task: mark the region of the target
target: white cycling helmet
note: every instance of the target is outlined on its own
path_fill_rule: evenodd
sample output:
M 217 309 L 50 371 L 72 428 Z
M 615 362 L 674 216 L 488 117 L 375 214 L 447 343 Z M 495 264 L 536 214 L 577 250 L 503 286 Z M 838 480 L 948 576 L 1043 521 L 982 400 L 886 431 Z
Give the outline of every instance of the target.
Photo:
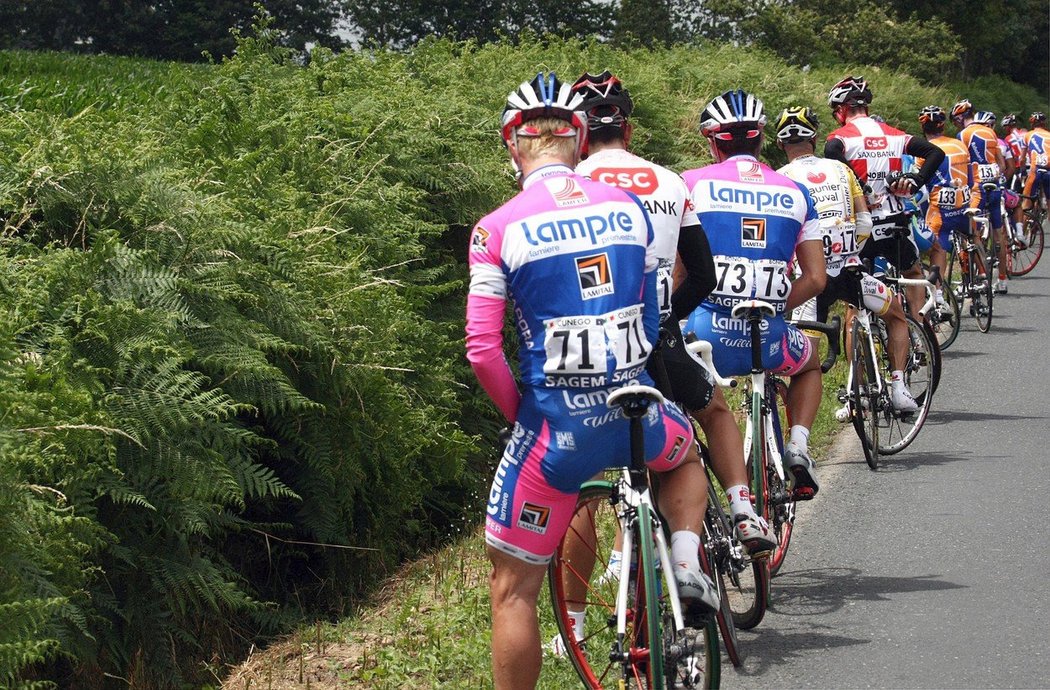
M 974 123 L 982 124 L 993 128 L 996 123 L 997 119 L 993 111 L 977 111 L 973 117 Z
M 700 130 L 706 137 L 726 140 L 758 137 L 766 123 L 762 100 L 740 89 L 732 91 L 728 91 L 710 101 L 700 116 Z
M 522 125 L 534 119 L 551 117 L 563 120 L 570 126 L 555 132 L 555 136 L 573 137 L 579 134 L 585 136 L 587 129 L 586 115 L 582 108 L 584 99 L 581 94 L 573 92 L 571 85 L 559 81 L 554 73 L 546 74 L 540 72 L 532 81 L 524 82 L 514 91 L 509 94 L 501 119 L 501 133 L 505 142 L 511 142 L 518 136 L 537 136 Z

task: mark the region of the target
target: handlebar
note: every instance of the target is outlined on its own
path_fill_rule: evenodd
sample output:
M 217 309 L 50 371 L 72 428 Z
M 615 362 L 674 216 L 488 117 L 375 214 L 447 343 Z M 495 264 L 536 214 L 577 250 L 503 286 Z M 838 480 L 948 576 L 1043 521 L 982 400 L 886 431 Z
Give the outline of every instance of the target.
M 828 339 L 828 353 L 820 366 L 822 373 L 826 373 L 832 368 L 841 352 L 840 332 L 841 328 L 841 320 L 840 316 L 834 316 L 829 323 L 802 320 L 788 321 L 800 329 L 818 331 Z

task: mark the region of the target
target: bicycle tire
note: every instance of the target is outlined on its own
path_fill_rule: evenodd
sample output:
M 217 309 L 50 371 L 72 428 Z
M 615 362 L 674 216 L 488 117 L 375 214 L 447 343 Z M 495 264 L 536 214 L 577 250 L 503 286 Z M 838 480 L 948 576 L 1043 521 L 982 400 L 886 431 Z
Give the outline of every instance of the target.
M 767 482 L 771 515 L 773 519 L 769 524 L 777 538 L 778 545 L 770 556 L 768 566 L 770 578 L 777 576 L 787 555 L 794 528 L 796 504 L 787 488 L 786 482 L 771 465 L 767 463 Z M 787 387 L 781 379 L 770 377 L 771 387 L 776 397 L 776 408 L 784 413 L 786 424 L 782 424 L 778 413 L 773 418 L 774 430 L 779 453 L 782 459 L 784 454 L 783 431 L 784 426 L 790 429 L 791 422 L 787 406 Z
M 904 449 L 917 437 L 929 412 L 934 392 L 934 347 L 927 332 L 916 320 L 907 315 L 911 348 L 903 371 L 905 382 L 919 407 L 914 413 L 897 413 L 885 398 L 880 402 L 878 450 L 881 455 L 893 455 Z M 889 381 L 890 364 L 888 354 L 883 343 L 883 381 Z
M 942 286 L 943 303 L 934 307 L 929 316 L 931 328 L 942 352 L 950 347 L 956 339 L 961 329 L 961 311 L 959 302 L 950 284 L 946 280 Z
M 1045 233 L 1042 213 L 1038 211 L 1024 221 L 1024 238 L 1027 246 L 1023 249 L 1011 242 L 1009 275 L 1016 277 L 1025 275 L 1032 271 L 1039 261 L 1043 253 L 1045 242 Z
M 727 573 L 733 572 L 735 555 L 743 552 L 743 547 L 735 540 L 731 520 L 722 507 L 722 503 L 712 484 L 711 472 L 708 470 L 708 505 L 705 514 L 705 528 L 700 553 L 701 564 L 717 587 L 720 601 L 720 607 L 716 617 L 718 626 L 727 656 L 735 668 L 742 664 L 739 642 L 726 587 Z
M 937 338 L 936 333 L 930 324 L 928 320 L 924 318 L 921 322 L 917 322 L 920 328 L 926 333 L 931 349 L 931 354 L 933 357 L 933 371 L 932 394 L 936 393 L 940 382 L 943 362 L 940 344 Z
M 867 335 L 862 329 L 859 320 L 854 319 L 851 328 L 850 372 L 851 384 L 849 401 L 851 420 L 862 447 L 866 462 L 872 471 L 878 468 L 878 420 L 880 400 L 876 383 L 878 374 L 875 353 L 871 351 Z
M 975 320 L 979 330 L 986 333 L 990 330 L 992 320 L 993 308 L 992 302 L 993 298 L 992 271 L 988 271 L 983 280 L 979 280 L 979 261 L 973 250 L 969 254 L 970 286 L 968 291 L 970 298 L 970 313 Z M 988 265 L 987 258 L 984 264 Z
M 656 547 L 653 533 L 654 523 L 649 504 L 643 503 L 637 506 L 636 526 L 639 561 L 637 590 L 638 594 L 635 616 L 642 624 L 635 627 L 639 633 L 644 630 L 645 638 L 638 634 L 635 639 L 644 643 L 638 647 L 631 645 L 630 654 L 635 656 L 635 649 L 639 650 L 640 663 L 634 666 L 634 678 L 639 687 L 648 690 L 667 690 L 663 625 L 663 617 L 661 609 L 661 588 L 654 558 Z M 641 650 L 648 648 L 647 658 Z

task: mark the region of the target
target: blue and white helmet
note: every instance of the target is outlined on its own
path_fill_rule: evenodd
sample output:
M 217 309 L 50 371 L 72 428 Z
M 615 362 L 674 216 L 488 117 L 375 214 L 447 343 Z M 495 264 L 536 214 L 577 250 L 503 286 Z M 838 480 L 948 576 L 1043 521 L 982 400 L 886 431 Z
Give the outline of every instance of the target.
M 541 72 L 533 80 L 523 83 L 514 91 L 509 94 L 501 119 L 501 134 L 506 142 L 512 141 L 518 136 L 529 136 L 529 131 L 522 131 L 522 125 L 534 119 L 551 117 L 563 120 L 570 126 L 563 131 L 555 132 L 556 136 L 572 137 L 578 134 L 585 137 L 587 130 L 587 121 L 583 106 L 584 99 L 582 95 L 573 91 L 570 84 L 560 82 L 554 73 L 545 74 Z
M 722 140 L 754 138 L 759 136 L 766 123 L 762 100 L 740 89 L 728 91 L 710 101 L 700 116 L 700 132 L 708 137 Z
M 976 123 L 985 125 L 989 127 L 994 127 L 997 120 L 996 115 L 990 111 L 977 111 L 973 117 L 974 122 Z

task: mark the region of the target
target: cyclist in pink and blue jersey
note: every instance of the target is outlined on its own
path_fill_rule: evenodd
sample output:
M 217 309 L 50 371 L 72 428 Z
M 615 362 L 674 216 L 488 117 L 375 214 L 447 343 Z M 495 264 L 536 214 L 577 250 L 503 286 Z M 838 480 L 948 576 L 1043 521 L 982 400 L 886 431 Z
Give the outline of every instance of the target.
M 629 425 L 622 415 L 604 404 L 610 392 L 630 382 L 652 383 L 644 368 L 658 336 L 657 265 L 651 223 L 637 197 L 621 189 L 589 180 L 574 173 L 588 131 L 581 97 L 551 75 L 540 74 L 509 95 L 502 119 L 502 135 L 520 180 L 521 192 L 474 226 L 469 247 L 470 285 L 467 304 L 467 355 L 479 382 L 514 427 L 491 486 L 486 515 L 486 548 L 493 567 L 491 578 L 493 676 L 497 689 L 536 687 L 542 657 L 536 606 L 547 565 L 570 522 L 580 484 L 602 469 L 630 464 Z M 693 445 L 691 425 L 677 406 L 652 406 L 644 419 L 646 464 L 662 476 L 659 502 L 671 530 L 671 553 L 680 596 L 687 608 L 710 612 L 718 606 L 713 586 L 700 569 L 698 554 L 707 483 Z M 518 333 L 518 356 L 523 387 L 521 394 L 503 352 L 502 331 L 507 300 L 511 300 Z
M 701 131 L 709 140 L 715 164 L 683 173 L 696 212 L 712 246 L 718 281 L 714 290 L 689 318 L 687 328 L 712 343 L 715 366 L 725 376 L 745 375 L 751 370 L 750 331 L 747 321 L 731 317 L 732 308 L 742 301 L 756 299 L 772 303 L 778 315 L 763 322 L 763 367 L 792 377 L 787 403 L 794 423 L 784 458 L 796 499 L 811 499 L 819 489 L 812 460 L 808 457 L 808 435 L 821 399 L 821 375 L 817 356 L 805 334 L 785 322 L 783 314 L 823 291 L 826 281 L 822 234 L 813 202 L 807 189 L 758 161 L 766 119 L 761 101 L 743 90 L 725 92 L 711 101 L 701 115 Z M 788 265 L 795 256 L 803 274 L 794 282 L 789 279 Z

